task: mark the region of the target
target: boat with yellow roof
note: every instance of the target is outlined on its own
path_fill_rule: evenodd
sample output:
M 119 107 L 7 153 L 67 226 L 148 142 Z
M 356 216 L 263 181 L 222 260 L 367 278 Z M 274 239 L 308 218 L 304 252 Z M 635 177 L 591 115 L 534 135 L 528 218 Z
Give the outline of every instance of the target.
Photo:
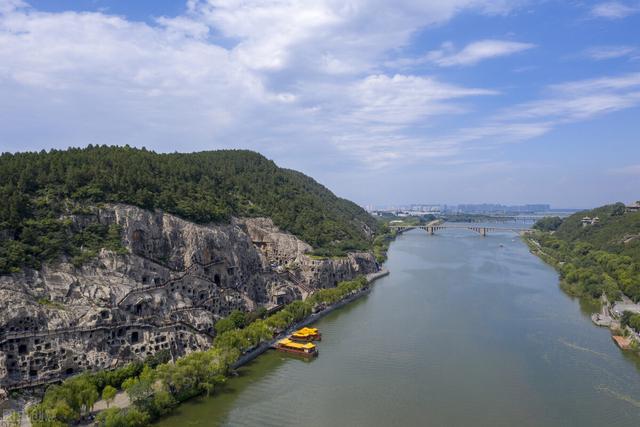
M 293 340 L 298 341 L 308 342 L 313 341 L 321 341 L 321 334 L 317 328 L 303 327 L 292 334 L 290 338 Z
M 299 355 L 306 357 L 314 357 L 318 355 L 318 351 L 315 344 L 308 342 L 302 343 L 294 341 L 288 338 L 283 339 L 278 341 L 275 346 L 276 350 L 283 352 Z

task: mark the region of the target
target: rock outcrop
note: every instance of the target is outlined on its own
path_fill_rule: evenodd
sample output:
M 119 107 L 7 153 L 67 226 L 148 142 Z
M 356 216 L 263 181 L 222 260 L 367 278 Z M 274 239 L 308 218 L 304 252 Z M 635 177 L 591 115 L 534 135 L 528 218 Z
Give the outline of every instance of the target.
M 122 228 L 122 243 L 129 253 L 123 255 L 102 249 L 97 258 L 79 267 L 65 261 L 11 275 L 0 276 L 0 300 L 5 308 L 0 313 L 0 387 L 9 389 L 46 382 L 88 369 L 108 369 L 134 359 L 143 359 L 164 349 L 173 357 L 209 347 L 213 338 L 215 322 L 235 309 L 253 310 L 259 307 L 273 308 L 297 298 L 304 298 L 315 289 L 335 286 L 340 281 L 376 271 L 379 267 L 370 253 L 355 253 L 340 259 L 316 259 L 308 255 L 311 247 L 294 236 L 279 230 L 267 218 L 235 219 L 228 225 L 198 225 L 163 212 L 152 212 L 128 205 L 108 205 L 94 208 L 91 214 L 75 215 L 69 218 L 79 226 L 94 220 L 106 225 L 117 224 Z

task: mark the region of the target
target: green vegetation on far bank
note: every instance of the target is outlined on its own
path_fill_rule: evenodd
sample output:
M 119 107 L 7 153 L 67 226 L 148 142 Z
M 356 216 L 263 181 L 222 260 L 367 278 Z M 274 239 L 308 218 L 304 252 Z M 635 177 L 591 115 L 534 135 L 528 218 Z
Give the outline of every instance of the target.
M 160 209 L 198 223 L 226 222 L 233 216 L 249 217 L 264 216 L 272 218 L 277 226 L 292 233 L 313 246 L 318 255 L 342 255 L 351 250 L 370 250 L 372 236 L 378 226 L 376 220 L 354 203 L 336 196 L 323 186 L 304 174 L 279 167 L 273 162 L 254 152 L 238 150 L 212 151 L 186 154 L 178 153 L 163 154 L 128 147 L 89 146 L 83 149 L 53 150 L 48 152 L 5 154 L 0 155 L 0 198 L 5 202 L 0 205 L 0 274 L 19 271 L 24 266 L 37 268 L 42 264 L 65 256 L 79 264 L 93 257 L 101 247 L 121 250 L 119 229 L 101 224 L 92 207 L 104 203 L 125 203 L 148 209 Z M 82 215 L 83 220 L 73 223 L 68 219 L 70 214 Z
M 374 239 L 373 244 L 373 253 L 378 263 L 381 264 L 386 261 L 388 251 L 390 244 L 396 236 L 397 232 L 389 228 L 388 223 L 382 221 L 379 227 L 379 231 Z
M 621 317 L 620 322 L 623 327 L 629 326 L 636 331 L 640 333 L 640 314 L 634 313 L 629 311 L 625 311 Z
M 623 203 L 616 203 L 591 210 L 579 212 L 564 219 L 554 235 L 561 240 L 575 244 L 579 242 L 586 243 L 598 250 L 602 250 L 612 253 L 629 256 L 636 262 L 640 261 L 640 212 L 625 212 L 625 207 Z M 583 226 L 582 221 L 584 217 L 594 218 L 598 216 L 599 222 L 593 225 Z
M 456 214 L 448 214 L 442 218 L 448 222 L 457 223 L 461 222 L 466 223 L 489 222 L 495 221 L 495 217 L 490 215 L 483 214 L 461 213 Z M 516 215 L 511 217 L 507 217 L 516 220 Z
M 561 221 L 547 219 L 539 221 L 535 228 L 541 231 L 530 237 L 540 245 L 541 256 L 554 265 L 560 273 L 562 287 L 570 294 L 594 299 L 598 298 L 604 293 L 610 301 L 617 300 L 624 294 L 635 302 L 640 301 L 640 213 L 626 212 L 623 204 L 617 203 L 592 210 L 577 213 Z M 583 225 L 583 217 L 598 217 L 599 221 Z
M 210 350 L 192 353 L 177 360 L 173 363 L 168 361 L 167 353 L 143 362 L 133 362 L 120 369 L 95 373 L 86 373 L 67 379 L 60 385 L 52 385 L 46 391 L 42 402 L 29 408 L 28 414 L 34 427 L 60 427 L 76 423 L 89 413 L 101 394 L 107 399 L 113 399 L 113 388 L 126 391 L 132 404 L 129 408 L 110 408 L 101 412 L 96 419 L 97 426 L 112 427 L 135 427 L 148 425 L 152 421 L 169 413 L 181 402 L 199 395 L 212 393 L 226 381 L 233 365 L 242 354 L 271 339 L 278 333 L 309 316 L 315 307 L 333 304 L 369 286 L 365 278 L 361 277 L 354 280 L 339 283 L 337 287 L 319 290 L 304 301 L 295 301 L 270 316 L 263 318 L 264 312 L 253 314 L 235 312 L 225 319 L 220 327 L 216 326 L 218 333 Z
M 545 217 L 539 220 L 533 225 L 533 229 L 541 231 L 554 231 L 558 229 L 563 222 L 562 218 L 556 216 L 551 217 Z
M 387 260 L 387 253 L 391 242 L 397 237 L 397 231 L 390 228 L 390 225 L 405 225 L 409 226 L 416 225 L 423 225 L 435 220 L 435 216 L 431 214 L 427 214 L 420 216 L 399 217 L 391 214 L 378 218 L 378 231 L 374 237 L 372 246 L 372 250 L 377 262 L 381 264 Z

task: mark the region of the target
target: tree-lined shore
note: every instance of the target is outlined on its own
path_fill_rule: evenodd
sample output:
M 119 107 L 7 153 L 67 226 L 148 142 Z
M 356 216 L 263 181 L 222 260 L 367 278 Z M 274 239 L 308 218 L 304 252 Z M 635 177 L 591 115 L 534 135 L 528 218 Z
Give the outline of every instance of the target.
M 560 275 L 560 285 L 568 294 L 595 302 L 609 304 L 622 300 L 640 303 L 640 212 L 628 212 L 622 202 L 590 210 L 579 212 L 564 219 L 557 218 L 544 218 L 534 225 L 535 233 L 528 235 L 526 239 L 532 251 L 557 269 Z M 640 333 L 640 313 L 625 312 L 617 321 L 619 334 L 628 334 L 627 326 L 636 333 Z
M 226 382 L 234 365 L 241 355 L 272 339 L 275 335 L 309 316 L 314 311 L 334 304 L 365 289 L 369 284 L 365 277 L 339 283 L 337 287 L 319 290 L 304 301 L 295 301 L 272 315 L 236 312 L 218 322 L 219 330 L 211 349 L 201 352 L 195 352 L 174 361 L 167 360 L 169 354 L 160 354 L 143 362 L 133 362 L 116 370 L 82 374 L 65 380 L 62 384 L 50 386 L 46 391 L 41 403 L 31 406 L 27 411 L 33 427 L 59 427 L 79 422 L 87 417 L 101 395 L 107 402 L 119 390 L 126 392 L 131 403 L 129 407 L 123 408 L 113 407 L 100 412 L 96 419 L 96 424 L 104 427 L 127 426 L 132 427 L 148 425 L 152 421 L 170 413 L 179 403 L 202 394 L 209 395 Z

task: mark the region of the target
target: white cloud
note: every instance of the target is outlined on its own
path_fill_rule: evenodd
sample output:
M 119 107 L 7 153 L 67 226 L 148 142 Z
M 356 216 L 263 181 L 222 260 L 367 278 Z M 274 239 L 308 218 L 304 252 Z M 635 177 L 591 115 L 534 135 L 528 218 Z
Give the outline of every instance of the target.
M 600 3 L 592 7 L 591 14 L 596 17 L 610 19 L 619 19 L 624 18 L 633 14 L 637 13 L 640 9 L 637 5 L 630 6 L 626 4 L 616 1 L 611 1 L 609 2 Z
M 510 117 L 526 119 L 531 119 L 553 117 L 566 121 L 584 120 L 599 115 L 617 111 L 632 107 L 638 104 L 640 100 L 640 90 L 628 94 L 614 93 L 606 93 L 586 94 L 578 96 L 559 97 L 532 102 L 513 108 L 509 115 Z
M 455 66 L 464 66 L 473 65 L 483 60 L 512 55 L 535 47 L 534 44 L 500 40 L 487 39 L 474 42 L 469 44 L 459 51 L 455 51 L 453 44 L 449 43 L 445 43 L 441 49 L 432 51 L 427 54 L 427 60 L 444 67 Z
M 474 110 L 474 98 L 499 95 L 496 91 L 450 83 L 444 77 L 380 71 L 380 61 L 410 42 L 410 37 L 423 27 L 442 23 L 463 11 L 473 10 L 482 13 L 507 13 L 515 3 L 474 0 L 385 2 L 381 0 L 355 1 L 321 0 L 311 3 L 293 0 L 232 0 L 190 1 L 185 16 L 159 18 L 151 25 L 101 13 L 41 13 L 15 0 L 0 0 L 0 141 L 29 141 L 0 147 L 0 151 L 98 143 L 135 144 L 166 151 L 180 149 L 182 143 L 195 150 L 231 146 L 310 156 L 356 159 L 368 165 L 381 166 L 392 162 L 454 157 L 467 149 L 478 149 L 497 143 L 534 138 L 561 124 L 633 106 L 639 102 L 639 74 L 573 82 L 549 88 L 548 97 L 519 105 L 496 117 L 482 111 L 483 124 L 475 126 L 461 118 L 454 125 L 466 124 L 458 133 L 442 134 L 439 120 L 452 120 Z M 446 45 L 430 59 L 443 66 L 466 65 L 531 49 L 532 44 L 497 40 L 480 40 L 458 50 Z
M 473 88 L 467 88 L 446 83 L 433 78 L 399 74 L 393 75 L 376 74 L 364 77 L 346 86 L 334 83 L 323 83 L 307 86 L 299 93 L 300 101 L 305 106 L 301 113 L 287 121 L 287 131 L 296 134 L 305 134 L 305 141 L 314 138 L 320 141 L 327 141 L 344 156 L 354 159 L 371 167 L 383 167 L 393 160 L 413 158 L 417 149 L 424 151 L 425 141 L 424 136 L 414 133 L 416 129 L 427 127 L 430 121 L 437 122 L 436 117 L 462 114 L 467 110 L 462 101 L 470 97 L 496 95 L 495 91 Z M 430 158 L 452 154 L 449 147 L 430 141 L 428 153 Z
M 203 40 L 204 29 L 179 20 L 160 20 L 161 26 L 155 27 L 99 13 L 41 13 L 27 8 L 6 12 L 0 18 L 0 106 L 4 141 L 10 141 L 9 135 L 28 133 L 25 129 L 42 129 L 33 137 L 40 144 L 131 143 L 154 145 L 161 150 L 170 148 L 185 137 L 201 146 L 242 122 L 245 115 L 283 98 L 288 101 L 288 94 L 268 90 L 260 77 L 237 63 L 228 50 Z M 33 127 L 23 127 L 28 117 Z
M 307 70 L 321 70 L 331 73 L 336 73 L 372 71 L 375 67 L 375 60 L 388 51 L 406 45 L 413 34 L 420 29 L 445 22 L 462 11 L 474 10 L 487 14 L 504 14 L 518 5 L 519 1 L 497 0 L 401 0 L 390 2 L 383 0 L 319 0 L 311 2 L 304 0 L 203 0 L 193 2 L 192 15 L 216 28 L 225 36 L 235 41 L 233 52 L 248 67 L 264 70 L 280 70 L 290 67 L 303 67 Z
M 439 143 L 448 147 L 450 152 L 458 153 L 464 149 L 484 150 L 489 149 L 498 144 L 517 142 L 537 138 L 564 124 L 577 122 L 621 110 L 640 106 L 640 72 L 625 75 L 568 82 L 550 86 L 546 95 L 537 100 L 516 104 L 501 112 L 485 118 L 485 123 L 477 126 L 465 127 L 456 132 L 439 138 Z M 484 142 L 479 146 L 477 142 Z
M 318 115 L 318 119 L 331 122 L 332 127 L 341 131 L 333 133 L 331 140 L 338 149 L 355 157 L 373 167 L 379 168 L 400 159 L 437 158 L 453 154 L 449 144 L 432 141 L 425 143 L 425 136 L 413 134 L 416 128 L 427 127 L 429 120 L 435 116 L 459 114 L 466 110 L 458 101 L 467 97 L 495 95 L 496 92 L 483 89 L 466 88 L 441 82 L 435 79 L 408 75 L 371 75 L 354 84 L 345 94 L 349 102 L 332 106 L 333 115 L 329 116 Z M 345 110 L 334 110 L 341 107 Z
M 632 58 L 640 54 L 638 48 L 631 46 L 594 46 L 584 51 L 584 55 L 589 58 L 595 60 L 605 60 L 626 57 L 630 57 Z
M 616 175 L 621 175 L 640 176 L 640 164 L 633 164 L 610 170 L 610 173 Z
M 552 85 L 548 89 L 548 95 L 540 99 L 512 106 L 499 115 L 499 121 L 512 123 L 525 120 L 532 124 L 541 123 L 550 129 L 561 124 L 585 120 L 605 114 L 634 107 L 640 104 L 640 73 L 631 73 L 625 75 L 575 81 Z
M 219 30 L 227 37 L 240 40 L 233 51 L 241 62 L 251 68 L 260 69 L 280 69 L 286 66 L 294 52 L 295 46 L 330 30 L 332 26 L 337 26 L 343 19 L 331 5 L 321 1 L 311 3 L 291 1 L 255 1 L 214 0 L 198 4 L 198 12 L 205 21 Z
M 640 72 L 635 73 L 630 73 L 623 75 L 611 77 L 611 76 L 576 81 L 553 85 L 549 88 L 554 91 L 562 93 L 567 93 L 579 95 L 582 94 L 590 95 L 598 92 L 609 91 L 613 91 L 624 94 L 627 89 L 638 88 L 640 85 Z
M 23 7 L 25 7 L 27 4 L 21 0 L 0 0 L 0 13 L 7 13 L 13 11 L 18 8 Z
M 435 79 L 408 75 L 396 75 L 392 77 L 384 75 L 372 75 L 357 83 L 350 91 L 356 107 L 352 111 L 349 119 L 364 123 L 406 124 L 425 119 L 429 116 L 460 111 L 460 107 L 450 103 L 450 100 L 479 95 L 492 95 L 496 92 L 482 89 L 464 88 L 440 82 Z
M 161 17 L 157 19 L 158 23 L 166 28 L 168 32 L 178 38 L 185 37 L 192 37 L 198 39 L 204 39 L 209 35 L 210 29 L 206 24 L 185 17 L 179 16 L 180 17 L 171 18 Z
M 356 144 L 370 144 L 383 153 L 381 140 L 392 141 L 392 146 L 416 142 L 412 127 L 436 115 L 460 113 L 470 108 L 461 101 L 468 97 L 495 93 L 486 89 L 466 88 L 425 76 L 381 74 L 377 64 L 389 51 L 406 45 L 415 32 L 429 25 L 441 24 L 464 10 L 488 14 L 507 13 L 515 4 L 509 1 L 472 0 L 432 1 L 403 0 L 391 4 L 381 0 L 355 1 L 321 0 L 311 3 L 299 0 L 189 0 L 186 15 L 157 18 L 153 25 L 103 13 L 43 13 L 17 0 L 0 0 L 0 142 L 27 138 L 29 143 L 0 147 L 5 150 L 100 143 L 141 144 L 160 150 L 174 150 L 184 140 L 192 150 L 232 145 L 265 151 L 306 148 L 345 149 L 352 143 L 354 156 L 359 149 Z

